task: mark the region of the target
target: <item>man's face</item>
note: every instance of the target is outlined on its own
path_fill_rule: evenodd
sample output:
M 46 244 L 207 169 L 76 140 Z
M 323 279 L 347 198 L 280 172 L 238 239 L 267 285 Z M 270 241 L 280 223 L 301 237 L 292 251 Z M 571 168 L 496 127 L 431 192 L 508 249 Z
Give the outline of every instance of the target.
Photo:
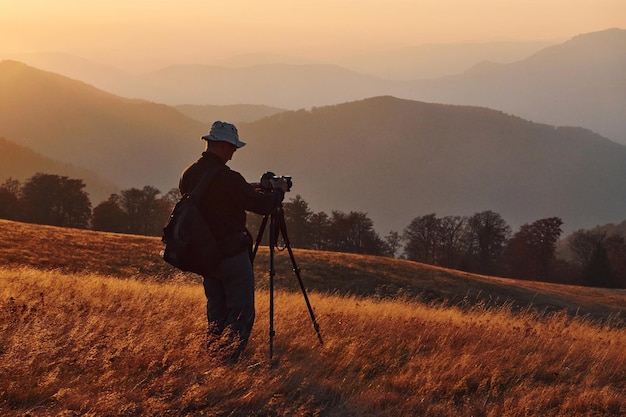
M 212 141 L 209 146 L 209 150 L 217 155 L 225 162 L 227 162 L 232 159 L 232 157 L 237 148 L 236 146 L 227 142 L 221 141 Z
M 225 156 L 227 156 L 227 161 L 232 159 L 233 155 L 238 148 L 236 146 L 226 142 L 222 142 L 224 143 L 225 151 Z

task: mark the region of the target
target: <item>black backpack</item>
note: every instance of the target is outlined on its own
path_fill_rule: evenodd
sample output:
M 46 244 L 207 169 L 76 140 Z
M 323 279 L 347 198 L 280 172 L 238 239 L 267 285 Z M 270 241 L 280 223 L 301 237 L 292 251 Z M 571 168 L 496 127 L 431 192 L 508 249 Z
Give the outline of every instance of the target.
M 201 213 L 198 202 L 213 178 L 222 167 L 218 165 L 209 168 L 191 193 L 186 194 L 178 201 L 173 209 L 163 230 L 162 240 L 165 244 L 165 248 L 162 254 L 164 260 L 173 266 L 183 271 L 196 273 L 202 275 L 211 271 L 217 266 L 222 258 L 218 243 L 209 226 Z

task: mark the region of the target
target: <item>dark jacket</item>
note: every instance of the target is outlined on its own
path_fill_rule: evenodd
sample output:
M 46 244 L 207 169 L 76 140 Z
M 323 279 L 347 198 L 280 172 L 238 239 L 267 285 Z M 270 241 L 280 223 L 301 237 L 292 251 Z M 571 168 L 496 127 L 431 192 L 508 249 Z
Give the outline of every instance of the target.
M 237 172 L 232 170 L 218 157 L 214 153 L 204 152 L 199 160 L 187 167 L 181 176 L 179 183 L 179 188 L 182 194 L 190 193 L 201 178 L 206 169 L 212 164 L 219 164 L 224 167 L 218 171 L 201 200 L 200 204 L 205 217 L 215 236 L 218 240 L 246 231 L 246 210 L 262 215 L 269 214 L 282 202 L 284 195 L 281 189 L 270 193 L 259 193 Z

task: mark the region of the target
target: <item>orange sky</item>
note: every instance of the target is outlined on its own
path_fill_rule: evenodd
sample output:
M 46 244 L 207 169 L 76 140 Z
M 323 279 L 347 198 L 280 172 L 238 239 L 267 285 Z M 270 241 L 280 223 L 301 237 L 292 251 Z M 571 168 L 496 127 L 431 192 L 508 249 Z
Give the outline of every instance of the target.
M 626 0 L 289 0 L 176 0 L 54 0 L 2 0 L 0 4 L 0 53 L 45 52 L 66 52 L 120 66 L 142 65 L 147 66 L 178 62 L 193 63 L 215 63 L 234 55 L 252 53 L 272 53 L 314 59 L 325 59 L 393 47 L 412 46 L 428 43 L 468 42 L 500 40 L 535 40 L 561 42 L 579 34 L 615 27 L 626 28 Z

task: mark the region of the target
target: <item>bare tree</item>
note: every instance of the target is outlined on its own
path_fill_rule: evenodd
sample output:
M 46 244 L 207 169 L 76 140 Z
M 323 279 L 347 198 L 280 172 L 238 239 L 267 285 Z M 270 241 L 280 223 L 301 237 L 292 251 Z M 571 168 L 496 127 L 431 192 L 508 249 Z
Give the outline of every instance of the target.
M 499 214 L 492 211 L 484 211 L 475 214 L 468 218 L 467 223 L 467 228 L 464 240 L 465 252 L 467 267 L 470 271 L 488 274 L 496 272 L 496 266 L 511 233 L 511 228 Z
M 465 232 L 464 227 L 466 223 L 466 219 L 459 216 L 446 216 L 441 219 L 439 223 L 438 234 L 438 247 L 439 249 L 436 258 L 437 265 L 452 268 L 457 267 L 457 259 L 461 251 L 464 233 Z
M 582 268 L 584 268 L 589 264 L 598 245 L 601 245 L 606 237 L 606 233 L 598 233 L 580 229 L 570 235 L 567 240 L 568 247 L 572 253 L 576 264 Z
M 385 241 L 389 250 L 389 256 L 393 257 L 395 258 L 397 253 L 399 252 L 403 242 L 403 238 L 397 231 L 391 230 L 388 235 L 385 236 Z
M 405 254 L 408 259 L 429 264 L 435 264 L 435 256 L 438 239 L 439 221 L 434 213 L 414 218 L 409 225 L 405 228 L 403 236 L 406 242 L 405 249 Z

